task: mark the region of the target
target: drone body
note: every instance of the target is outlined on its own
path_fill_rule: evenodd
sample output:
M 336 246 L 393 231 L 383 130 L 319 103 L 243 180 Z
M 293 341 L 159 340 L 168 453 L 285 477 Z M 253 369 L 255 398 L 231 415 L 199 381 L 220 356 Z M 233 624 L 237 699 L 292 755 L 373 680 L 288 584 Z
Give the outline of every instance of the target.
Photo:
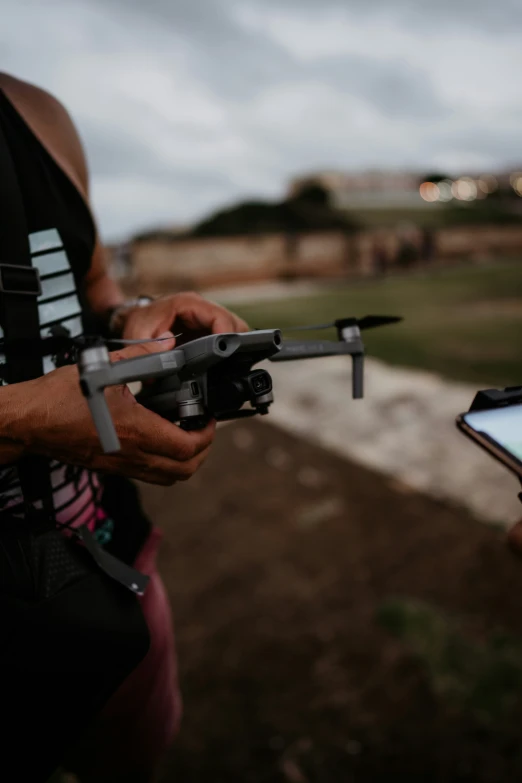
M 252 370 L 254 365 L 265 359 L 272 358 L 281 351 L 282 337 L 279 330 L 261 330 L 247 333 L 219 335 L 218 345 L 227 346 L 227 354 L 202 374 L 189 359 L 181 373 L 172 374 L 143 389 L 136 398 L 142 405 L 172 421 L 179 421 L 182 428 L 188 430 L 205 426 L 210 417 L 220 421 L 229 419 L 268 413 L 268 408 L 273 401 L 271 376 L 264 370 Z M 192 346 L 201 345 L 204 352 L 208 349 L 204 342 L 210 338 L 201 338 L 181 347 L 182 351 Z M 248 402 L 251 407 L 244 410 L 243 405 Z
M 108 386 L 154 379 L 155 383 L 140 395 L 139 401 L 147 407 L 173 421 L 179 421 L 183 429 L 195 429 L 204 426 L 214 411 L 208 406 L 210 393 L 208 380 L 214 367 L 220 363 L 229 368 L 228 360 L 237 355 L 236 363 L 240 366 L 251 365 L 279 350 L 282 340 L 278 329 L 242 334 L 219 334 L 200 338 L 168 351 L 111 362 L 106 346 L 89 347 L 81 351 L 79 359 L 80 386 L 87 401 L 105 453 L 119 451 L 119 442 L 104 395 L 104 389 Z M 252 403 L 257 403 L 259 394 L 252 393 Z

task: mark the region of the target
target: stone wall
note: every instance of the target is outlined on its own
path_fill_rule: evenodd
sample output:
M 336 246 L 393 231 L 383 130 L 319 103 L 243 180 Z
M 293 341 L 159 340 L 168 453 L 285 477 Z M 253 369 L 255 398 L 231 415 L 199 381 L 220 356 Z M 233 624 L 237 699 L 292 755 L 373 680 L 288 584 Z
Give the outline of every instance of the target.
M 173 241 L 151 240 L 135 242 L 131 249 L 129 284 L 155 293 L 166 288 L 201 288 L 281 279 L 304 278 L 360 277 L 374 274 L 380 262 L 381 270 L 398 264 L 398 253 L 405 238 L 420 249 L 422 240 L 420 232 L 413 228 L 406 237 L 392 230 L 383 229 L 362 232 L 352 235 L 337 231 L 295 236 L 280 234 L 244 237 L 178 239 Z M 522 255 L 522 227 L 483 226 L 470 228 L 448 228 L 436 231 L 433 236 L 435 262 L 442 264 L 452 263 L 457 259 L 485 260 L 509 256 Z
M 439 230 L 437 237 L 437 245 L 440 256 L 444 259 L 469 257 L 479 260 L 493 259 L 499 256 L 522 255 L 522 226 L 478 226 L 473 228 L 467 227 L 458 227 Z

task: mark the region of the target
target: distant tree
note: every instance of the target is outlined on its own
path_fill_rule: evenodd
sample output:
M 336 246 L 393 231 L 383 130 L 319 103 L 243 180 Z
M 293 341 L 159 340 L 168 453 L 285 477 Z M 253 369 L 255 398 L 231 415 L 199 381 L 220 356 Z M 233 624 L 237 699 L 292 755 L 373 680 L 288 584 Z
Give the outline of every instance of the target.
M 135 243 L 151 241 L 162 242 L 166 243 L 175 241 L 178 239 L 183 238 L 185 232 L 172 230 L 161 228 L 157 228 L 144 231 L 133 235 L 130 241 Z
M 295 196 L 280 202 L 251 201 L 243 202 L 216 213 L 196 226 L 192 231 L 192 236 L 220 236 L 251 235 L 282 232 L 293 233 L 340 229 L 344 231 L 350 231 L 356 228 L 355 224 L 342 213 L 329 207 L 325 200 L 328 194 L 321 186 L 308 189 Z
M 283 219 L 277 204 L 260 201 L 250 201 L 237 204 L 227 209 L 218 211 L 197 225 L 192 232 L 194 236 L 228 236 L 248 234 L 262 234 L 280 230 Z
M 420 178 L 419 184 L 422 184 L 422 182 L 431 182 L 436 184 L 444 180 L 451 179 L 449 175 L 439 172 L 429 172 L 424 176 Z
M 329 207 L 331 202 L 330 191 L 318 182 L 308 182 L 299 189 L 289 200 L 296 202 L 306 203 L 325 207 Z

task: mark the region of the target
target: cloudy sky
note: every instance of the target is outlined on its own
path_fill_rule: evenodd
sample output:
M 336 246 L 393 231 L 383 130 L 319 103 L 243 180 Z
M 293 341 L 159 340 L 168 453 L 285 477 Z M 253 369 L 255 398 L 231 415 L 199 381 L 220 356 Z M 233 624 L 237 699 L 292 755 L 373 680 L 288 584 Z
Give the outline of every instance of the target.
M 205 215 L 209 210 L 247 196 L 280 197 L 290 176 L 320 168 L 363 169 L 370 166 L 483 170 L 522 163 L 522 0 L 0 0 L 0 68 L 47 88 L 65 103 L 75 120 L 86 148 L 91 170 L 94 206 L 105 239 L 116 240 L 132 231 L 160 224 L 184 224 Z

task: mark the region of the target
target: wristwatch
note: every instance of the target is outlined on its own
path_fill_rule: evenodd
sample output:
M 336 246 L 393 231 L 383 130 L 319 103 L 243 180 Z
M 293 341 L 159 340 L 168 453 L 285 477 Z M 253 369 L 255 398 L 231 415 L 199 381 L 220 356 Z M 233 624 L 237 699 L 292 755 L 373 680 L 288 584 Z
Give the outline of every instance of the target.
M 113 309 L 109 314 L 109 318 L 108 322 L 109 330 L 112 334 L 120 334 L 123 327 L 123 317 L 127 311 L 136 307 L 143 307 L 148 305 L 155 300 L 151 297 L 146 295 L 141 295 L 133 299 L 128 300 L 121 305 Z

